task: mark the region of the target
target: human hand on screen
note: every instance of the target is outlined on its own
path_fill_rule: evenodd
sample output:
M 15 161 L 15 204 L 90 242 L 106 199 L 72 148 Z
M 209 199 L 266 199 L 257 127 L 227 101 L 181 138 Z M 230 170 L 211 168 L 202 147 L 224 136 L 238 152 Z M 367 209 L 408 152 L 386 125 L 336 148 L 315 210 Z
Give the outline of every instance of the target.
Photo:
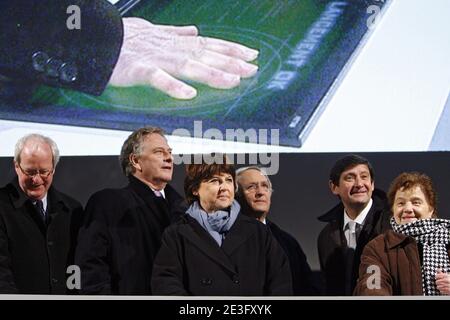
M 258 55 L 258 51 L 236 43 L 214 38 L 198 36 L 198 29 L 194 26 L 182 26 L 184 27 L 155 25 L 141 18 L 124 18 L 124 41 L 118 61 L 113 71 L 109 84 L 122 87 L 138 85 L 148 85 L 160 90 L 172 97 L 179 99 L 193 99 L 197 94 L 196 89 L 180 80 L 184 79 L 193 80 L 207 85 L 214 88 L 225 89 L 234 88 L 240 84 L 240 79 L 254 76 L 258 70 L 257 66 L 248 62 L 254 60 Z
M 450 295 L 450 274 L 442 272 L 443 271 L 439 270 L 436 273 L 435 280 L 436 278 L 436 286 L 442 295 Z

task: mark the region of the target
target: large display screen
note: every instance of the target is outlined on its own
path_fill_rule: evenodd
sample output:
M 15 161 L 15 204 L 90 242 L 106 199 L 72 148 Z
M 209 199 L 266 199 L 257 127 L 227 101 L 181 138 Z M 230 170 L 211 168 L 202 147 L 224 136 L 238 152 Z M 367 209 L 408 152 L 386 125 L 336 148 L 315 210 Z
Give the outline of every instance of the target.
M 115 4 L 127 15 L 142 17 L 156 24 L 190 25 L 195 24 L 199 29 L 201 35 L 235 41 L 260 51 L 257 61 L 259 68 L 257 76 L 242 81 L 240 86 L 231 90 L 220 90 L 197 84 L 198 95 L 195 99 L 186 101 L 174 99 L 150 87 L 140 86 L 126 88 L 110 87 L 99 97 L 64 89 L 41 86 L 34 94 L 30 103 L 17 105 L 11 104 L 3 105 L 0 111 L 0 117 L 4 119 L 122 130 L 130 131 L 146 125 L 157 125 L 170 132 L 180 128 L 189 130 L 195 136 L 195 120 L 202 120 L 202 130 L 216 128 L 225 134 L 226 129 L 279 129 L 280 145 L 300 146 L 326 104 L 326 98 L 348 65 L 352 56 L 368 32 L 368 23 L 373 12 L 368 11 L 371 1 L 298 0 L 294 1 L 225 1 L 216 0 L 187 2 L 182 0 L 162 1 L 120 1 Z M 383 1 L 378 4 L 379 9 L 388 2 Z

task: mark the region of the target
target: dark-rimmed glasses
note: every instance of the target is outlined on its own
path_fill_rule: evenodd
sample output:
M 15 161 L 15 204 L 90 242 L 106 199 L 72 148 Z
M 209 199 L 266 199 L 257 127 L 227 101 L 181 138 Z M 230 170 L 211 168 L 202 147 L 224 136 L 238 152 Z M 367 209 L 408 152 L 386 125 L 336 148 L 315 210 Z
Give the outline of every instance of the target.
M 21 167 L 19 163 L 18 162 L 18 166 L 22 173 L 28 177 L 33 178 L 37 176 L 38 175 L 43 179 L 45 179 L 49 177 L 50 175 L 54 173 L 54 169 L 48 170 L 49 169 L 37 170 L 25 170 Z

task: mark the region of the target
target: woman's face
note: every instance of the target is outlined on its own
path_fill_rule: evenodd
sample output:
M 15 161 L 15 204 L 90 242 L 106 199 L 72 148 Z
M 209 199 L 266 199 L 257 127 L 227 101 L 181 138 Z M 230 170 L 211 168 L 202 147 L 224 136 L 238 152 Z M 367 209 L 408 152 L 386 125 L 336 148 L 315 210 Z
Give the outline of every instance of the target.
M 224 173 L 219 175 L 214 175 L 211 179 L 207 180 L 201 182 L 198 190 L 194 191 L 194 195 L 198 196 L 201 207 L 208 213 L 227 208 L 231 205 L 234 199 L 235 190 L 233 178 L 230 174 Z
M 398 224 L 404 224 L 408 223 L 413 222 L 419 219 L 426 219 L 431 218 L 434 210 L 429 204 L 425 195 L 422 190 L 418 185 L 412 188 L 407 190 L 400 189 L 396 192 L 393 207 L 392 205 L 392 210 L 395 219 Z

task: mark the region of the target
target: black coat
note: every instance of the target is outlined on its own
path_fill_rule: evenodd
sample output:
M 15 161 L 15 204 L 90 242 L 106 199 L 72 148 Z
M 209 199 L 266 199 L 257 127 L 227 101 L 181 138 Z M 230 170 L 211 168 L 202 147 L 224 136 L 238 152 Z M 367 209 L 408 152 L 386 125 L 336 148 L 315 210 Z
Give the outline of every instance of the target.
M 184 201 L 178 193 L 168 184 L 165 189 L 166 200 L 162 198 L 157 198 L 149 187 L 135 177 L 131 176 L 129 185 L 122 189 L 106 189 L 96 193 L 90 198 L 85 210 L 86 218 L 80 231 L 76 253 L 76 263 L 80 266 L 82 275 L 82 284 L 81 293 L 88 294 L 134 294 L 138 295 L 151 294 L 150 281 L 154 258 L 160 246 L 162 233 L 174 218 L 184 213 L 186 209 Z
M 49 218 L 46 226 L 30 200 L 19 187 L 17 179 L 0 189 L 0 293 L 47 294 L 64 294 L 68 292 L 66 286 L 66 266 L 73 264 L 73 256 L 77 232 L 82 218 L 82 207 L 78 202 L 51 187 L 48 192 L 48 204 L 47 213 Z
M 308 295 L 319 295 L 320 291 L 314 281 L 314 277 L 311 269 L 307 261 L 307 258 L 300 245 L 296 239 L 288 233 L 280 228 L 274 223 L 268 220 L 266 220 L 267 225 L 275 239 L 276 239 L 284 251 L 288 258 L 292 276 L 293 294 L 301 296 Z
M 344 205 L 340 203 L 325 214 L 319 217 L 320 221 L 327 222 L 327 224 L 321 232 L 318 238 L 318 247 L 321 270 L 325 279 L 327 295 L 351 295 L 356 284 L 362 251 L 367 243 L 378 235 L 391 228 L 389 222 L 391 216 L 387 201 L 386 195 L 380 190 L 376 189 L 372 194 L 373 204 L 366 218 L 364 225 L 358 238 L 356 249 L 353 255 L 353 260 L 348 267 L 346 259 L 348 250 L 346 239 L 343 231 L 344 215 Z M 350 282 L 346 281 L 348 277 Z M 349 276 L 345 276 L 348 272 Z
M 237 218 L 220 247 L 205 229 L 194 219 L 186 214 L 177 223 L 167 228 L 163 236 L 162 245 L 155 262 L 152 280 L 152 289 L 154 294 L 158 295 L 245 296 L 252 295 L 256 296 L 269 295 L 292 295 L 292 286 L 289 265 L 286 256 L 265 225 L 255 219 L 239 214 Z
M 123 26 L 119 12 L 108 1 L 102 0 L 16 0 L 12 1 L 0 1 L 0 74 L 12 81 L 0 81 L 0 87 L 11 86 L 21 83 L 23 88 L 41 84 L 68 88 L 92 94 L 101 94 L 109 80 L 113 69 L 118 59 L 123 39 Z M 81 28 L 70 30 L 67 26 L 68 21 L 70 26 L 72 10 L 68 15 L 67 10 L 70 5 L 76 5 L 80 8 L 81 18 Z

